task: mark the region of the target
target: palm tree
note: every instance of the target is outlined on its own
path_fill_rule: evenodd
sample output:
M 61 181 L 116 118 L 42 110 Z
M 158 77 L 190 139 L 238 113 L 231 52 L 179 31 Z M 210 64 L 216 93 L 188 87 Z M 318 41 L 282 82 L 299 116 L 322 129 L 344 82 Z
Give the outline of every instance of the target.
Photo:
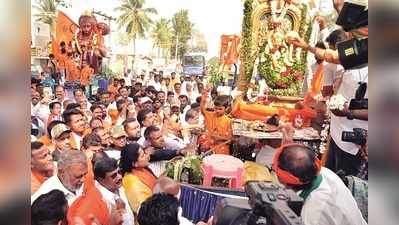
M 172 32 L 171 21 L 165 18 L 161 18 L 161 19 L 157 21 L 152 32 L 151 36 L 153 40 L 154 46 L 158 48 L 158 57 L 160 57 L 160 53 L 162 49 L 162 53 L 163 57 L 167 57 L 167 52 L 166 52 L 170 47 L 173 34 Z
M 136 51 L 135 40 L 138 38 L 145 38 L 146 34 L 150 27 L 153 23 L 152 19 L 148 16 L 151 14 L 157 14 L 156 8 L 143 8 L 144 3 L 145 5 L 145 0 L 122 0 L 122 4 L 118 7 L 115 8 L 115 10 L 120 12 L 119 18 L 117 19 L 117 23 L 120 28 L 125 28 L 126 32 L 132 37 L 134 55 Z
M 38 0 L 36 5 L 32 6 L 40 13 L 33 15 L 37 18 L 36 21 L 39 21 L 49 25 L 50 27 L 50 33 L 54 35 L 55 30 L 56 20 L 56 14 L 59 1 L 53 0 Z

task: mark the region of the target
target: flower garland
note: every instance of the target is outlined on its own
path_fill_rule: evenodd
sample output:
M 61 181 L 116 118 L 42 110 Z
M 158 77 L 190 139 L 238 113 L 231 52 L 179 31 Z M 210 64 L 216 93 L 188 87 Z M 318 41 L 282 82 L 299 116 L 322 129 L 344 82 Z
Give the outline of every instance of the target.
M 322 127 L 323 128 L 320 134 L 321 140 L 319 148 L 319 154 L 323 155 L 326 151 L 327 150 L 326 147 L 328 141 L 328 137 L 330 133 L 330 118 L 328 117 L 329 118 L 325 119 L 323 124 Z
M 244 4 L 244 15 L 242 31 L 243 40 L 242 45 L 242 49 L 243 49 L 241 59 L 245 73 L 245 77 L 247 82 L 250 82 L 252 76 L 253 68 L 253 64 L 254 60 L 252 60 L 251 50 L 252 48 L 252 20 L 253 4 L 254 0 L 246 0 Z

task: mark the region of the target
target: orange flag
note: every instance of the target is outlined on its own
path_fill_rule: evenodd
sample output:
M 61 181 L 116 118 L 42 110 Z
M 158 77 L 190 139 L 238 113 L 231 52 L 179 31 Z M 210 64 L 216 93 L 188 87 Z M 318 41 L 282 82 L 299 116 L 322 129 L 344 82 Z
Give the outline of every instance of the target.
M 63 41 L 67 44 L 71 41 L 73 40 L 74 35 L 76 31 L 79 27 L 77 24 L 64 13 L 62 11 L 58 11 L 58 14 L 56 28 L 56 39 L 59 44 Z
M 225 64 L 230 65 L 236 63 L 238 58 L 238 46 L 240 41 L 240 37 L 236 35 L 222 35 L 221 38 L 220 58 L 221 64 Z
M 315 96 L 321 92 L 323 85 L 323 79 L 324 67 L 322 62 L 321 64 L 319 64 L 315 73 L 313 76 L 311 83 L 311 86 L 308 91 L 304 99 L 304 104 L 309 103 L 315 101 Z

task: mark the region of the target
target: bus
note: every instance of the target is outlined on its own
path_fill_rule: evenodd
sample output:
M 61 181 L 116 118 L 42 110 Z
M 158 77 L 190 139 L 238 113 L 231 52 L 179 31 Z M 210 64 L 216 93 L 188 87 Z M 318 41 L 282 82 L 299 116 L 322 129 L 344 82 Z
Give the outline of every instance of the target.
M 205 67 L 206 61 L 205 63 L 205 58 L 204 54 L 200 53 L 188 53 L 183 56 L 183 64 L 182 62 L 183 70 L 183 74 L 186 76 L 197 75 L 202 76 L 204 75 Z

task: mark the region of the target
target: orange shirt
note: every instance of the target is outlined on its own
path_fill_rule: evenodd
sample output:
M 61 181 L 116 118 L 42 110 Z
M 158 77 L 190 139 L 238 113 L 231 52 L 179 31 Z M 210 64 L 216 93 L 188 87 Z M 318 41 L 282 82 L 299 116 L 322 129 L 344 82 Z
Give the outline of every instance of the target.
M 66 78 L 67 81 L 72 81 L 79 80 L 79 75 L 80 77 L 79 71 L 76 64 L 73 60 L 68 58 L 66 61 L 66 69 L 67 73 Z
M 225 115 L 218 117 L 215 112 L 205 111 L 204 115 L 205 121 L 205 125 L 211 139 L 215 139 L 211 136 L 214 136 L 213 135 L 221 137 L 227 140 L 231 140 L 232 138 L 232 132 L 231 119 L 226 115 Z M 217 147 L 213 150 L 217 154 L 229 154 L 229 148 L 227 144 L 224 144 L 220 145 L 220 141 L 215 143 Z
M 88 84 L 89 86 L 89 82 L 91 77 L 94 73 L 94 71 L 90 66 L 86 66 L 81 70 L 80 81 L 81 85 L 87 86 Z

